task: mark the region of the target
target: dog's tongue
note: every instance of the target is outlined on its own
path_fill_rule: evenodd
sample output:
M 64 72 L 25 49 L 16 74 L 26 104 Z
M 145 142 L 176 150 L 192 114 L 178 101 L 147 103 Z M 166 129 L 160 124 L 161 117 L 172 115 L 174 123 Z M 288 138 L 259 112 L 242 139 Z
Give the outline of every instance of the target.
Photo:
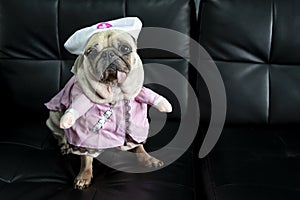
M 117 71 L 117 75 L 118 83 L 123 83 L 125 81 L 126 77 L 127 76 L 125 72 Z

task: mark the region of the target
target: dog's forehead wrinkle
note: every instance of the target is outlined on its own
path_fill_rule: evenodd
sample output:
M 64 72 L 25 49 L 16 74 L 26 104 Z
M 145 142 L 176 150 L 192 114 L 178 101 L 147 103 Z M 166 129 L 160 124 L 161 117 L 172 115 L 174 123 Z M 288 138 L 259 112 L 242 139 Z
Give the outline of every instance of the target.
M 112 33 L 110 32 L 108 32 L 107 37 L 107 38 L 109 41 L 112 36 Z
M 132 47 L 132 45 L 127 42 L 121 41 L 123 40 L 118 40 L 118 47 L 120 47 L 124 45 L 130 47 Z

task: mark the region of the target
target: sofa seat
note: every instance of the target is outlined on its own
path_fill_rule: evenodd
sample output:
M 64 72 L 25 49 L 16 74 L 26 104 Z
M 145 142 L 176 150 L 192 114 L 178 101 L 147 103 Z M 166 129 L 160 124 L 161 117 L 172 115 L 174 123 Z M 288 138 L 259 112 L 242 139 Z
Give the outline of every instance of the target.
M 213 150 L 206 158 L 198 160 L 198 165 L 204 171 L 200 176 L 205 184 L 201 184 L 205 189 L 207 199 L 222 200 L 261 200 L 270 199 L 275 200 L 290 199 L 299 199 L 300 193 L 300 149 L 299 142 L 300 140 L 299 127 L 270 127 L 250 126 L 244 127 L 225 127 L 221 136 Z
M 79 171 L 80 164 L 80 160 L 79 156 L 73 155 L 61 155 L 55 140 L 48 129 L 44 126 L 37 126 L 36 124 L 19 125 L 16 129 L 12 128 L 8 128 L 6 137 L 1 136 L 0 141 L 1 162 L 0 169 L 0 193 L 1 199 L 10 200 L 14 200 L 18 199 L 29 200 L 58 199 L 88 200 L 97 199 L 106 200 L 133 199 L 137 197 L 144 200 L 151 199 L 161 200 L 176 199 L 181 200 L 185 198 L 190 200 L 195 199 L 194 178 L 193 153 L 191 149 L 185 152 L 177 161 L 166 167 L 157 171 L 146 173 L 128 173 L 108 167 L 95 158 L 93 163 L 94 175 L 92 184 L 88 189 L 81 191 L 73 188 L 73 181 Z M 112 161 L 114 166 L 122 167 L 126 168 L 130 167 L 127 161 L 118 157 L 118 152 L 116 149 L 114 158 Z M 154 145 L 150 139 L 149 143 L 144 146 L 150 152 L 160 147 Z M 178 126 L 175 122 L 170 122 L 166 128 L 171 131 Z M 159 134 L 153 137 L 161 137 Z M 106 156 L 104 152 L 101 156 Z

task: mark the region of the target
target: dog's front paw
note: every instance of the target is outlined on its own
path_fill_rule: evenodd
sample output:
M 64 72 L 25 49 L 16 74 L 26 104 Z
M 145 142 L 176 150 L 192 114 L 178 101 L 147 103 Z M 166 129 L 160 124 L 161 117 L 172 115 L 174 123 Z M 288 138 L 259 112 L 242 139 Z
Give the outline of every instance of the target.
M 156 108 L 161 112 L 165 112 L 167 113 L 172 112 L 172 106 L 167 99 L 163 98 L 162 97 L 158 103 L 157 102 Z
M 88 170 L 84 171 L 78 174 L 79 175 L 75 178 L 74 183 L 74 188 L 77 189 L 82 190 L 88 188 L 91 183 L 92 179 L 92 172 Z
M 155 158 L 155 157 L 148 155 L 141 154 L 143 155 L 138 155 L 138 161 L 142 164 L 147 167 L 156 167 L 154 168 L 162 167 L 164 165 L 163 161 L 160 160 Z
M 73 113 L 74 112 L 68 111 L 61 117 L 60 122 L 60 128 L 65 129 L 67 129 L 71 127 L 75 122 L 75 117 Z

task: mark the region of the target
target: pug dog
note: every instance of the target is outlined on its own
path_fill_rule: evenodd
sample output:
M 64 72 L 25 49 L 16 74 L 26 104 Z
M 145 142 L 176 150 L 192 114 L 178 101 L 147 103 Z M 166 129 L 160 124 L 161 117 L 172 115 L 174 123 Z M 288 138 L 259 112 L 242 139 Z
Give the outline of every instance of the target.
M 139 162 L 148 167 L 159 167 L 163 166 L 163 162 L 153 157 L 146 152 L 143 145 L 147 138 L 149 127 L 147 116 L 147 105 L 153 106 L 161 112 L 172 112 L 172 107 L 166 98 L 143 86 L 144 77 L 143 64 L 137 52 L 137 46 L 136 39 L 130 34 L 125 31 L 114 29 L 105 31 L 94 33 L 89 39 L 84 49 L 84 53 L 78 56 L 72 69 L 73 75 L 61 91 L 45 104 L 49 110 L 49 117 L 46 122 L 47 125 L 57 140 L 63 154 L 73 153 L 81 156 L 81 163 L 80 170 L 74 181 L 74 187 L 78 189 L 83 189 L 88 187 L 91 183 L 93 175 L 92 163 L 94 158 L 98 156 L 104 150 L 110 148 L 117 148 L 121 150 L 130 150 L 135 151 Z

